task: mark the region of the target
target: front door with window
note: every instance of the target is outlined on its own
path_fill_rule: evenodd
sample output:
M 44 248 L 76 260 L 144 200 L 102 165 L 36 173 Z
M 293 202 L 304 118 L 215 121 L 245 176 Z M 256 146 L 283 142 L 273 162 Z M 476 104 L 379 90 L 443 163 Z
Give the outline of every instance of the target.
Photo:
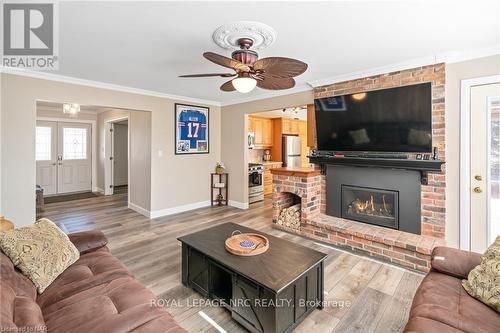
M 482 253 L 494 240 L 500 233 L 500 83 L 472 86 L 470 93 L 470 108 L 471 112 L 470 119 L 470 188 L 471 192 L 470 199 L 470 250 Z
M 91 191 L 91 125 L 82 123 L 72 123 L 45 121 L 38 121 L 36 129 L 36 140 L 37 184 L 41 186 L 44 190 L 45 195 L 61 194 L 66 193 L 87 191 Z

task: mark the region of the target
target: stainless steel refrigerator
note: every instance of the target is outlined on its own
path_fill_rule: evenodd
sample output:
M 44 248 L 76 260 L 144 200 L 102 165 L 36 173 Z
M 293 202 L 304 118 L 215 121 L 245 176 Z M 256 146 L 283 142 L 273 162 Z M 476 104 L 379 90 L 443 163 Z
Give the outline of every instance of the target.
M 283 147 L 283 163 L 285 167 L 293 168 L 297 168 L 301 167 L 301 138 L 297 136 L 288 135 L 284 135 L 282 141 Z

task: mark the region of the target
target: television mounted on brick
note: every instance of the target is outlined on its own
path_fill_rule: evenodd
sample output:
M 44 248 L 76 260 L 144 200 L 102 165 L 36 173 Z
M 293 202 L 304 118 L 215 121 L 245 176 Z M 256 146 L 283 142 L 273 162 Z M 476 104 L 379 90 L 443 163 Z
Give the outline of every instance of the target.
M 332 152 L 360 152 L 403 153 L 411 152 L 430 153 L 432 149 L 432 99 L 431 82 L 394 88 L 377 90 L 315 99 L 315 109 L 318 150 Z

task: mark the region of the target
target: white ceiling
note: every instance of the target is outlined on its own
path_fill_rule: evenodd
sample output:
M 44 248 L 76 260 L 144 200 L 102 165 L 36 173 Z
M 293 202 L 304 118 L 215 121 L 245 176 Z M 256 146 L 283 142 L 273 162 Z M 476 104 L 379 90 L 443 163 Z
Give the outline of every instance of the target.
M 228 70 L 203 59 L 202 52 L 210 51 L 229 56 L 229 52 L 217 46 L 212 40 L 212 32 L 222 24 L 240 20 L 260 21 L 273 27 L 277 33 L 276 43 L 260 53 L 260 57 L 281 56 L 296 58 L 310 64 L 307 72 L 297 78 L 297 90 L 305 89 L 307 82 L 329 78 L 449 52 L 458 52 L 489 48 L 500 44 L 500 1 L 420 1 L 292 2 L 124 2 L 60 1 L 60 69 L 55 74 L 159 92 L 227 103 L 232 103 L 244 99 L 270 96 L 268 91 L 257 89 L 249 94 L 220 92 L 219 87 L 227 79 L 217 78 L 184 79 L 176 77 L 181 74 L 223 72 Z

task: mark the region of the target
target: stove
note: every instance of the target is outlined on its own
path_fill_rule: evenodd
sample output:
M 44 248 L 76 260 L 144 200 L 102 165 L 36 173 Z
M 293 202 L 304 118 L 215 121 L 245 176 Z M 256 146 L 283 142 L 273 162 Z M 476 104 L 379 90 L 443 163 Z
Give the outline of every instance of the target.
M 249 172 L 248 173 L 249 199 L 249 203 L 257 202 L 264 200 L 263 181 L 263 175 L 264 167 L 262 164 L 254 163 L 249 163 L 248 168 Z

